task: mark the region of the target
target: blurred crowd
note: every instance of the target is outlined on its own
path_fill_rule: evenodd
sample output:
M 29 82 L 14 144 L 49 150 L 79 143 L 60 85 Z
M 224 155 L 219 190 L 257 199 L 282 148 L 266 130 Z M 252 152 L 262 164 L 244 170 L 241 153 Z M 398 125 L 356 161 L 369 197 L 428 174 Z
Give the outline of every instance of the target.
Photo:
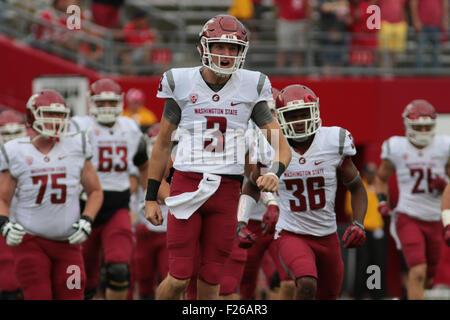
M 267 38 L 267 30 L 264 26 L 270 18 L 275 27 L 274 67 L 281 68 L 295 67 L 300 68 L 305 65 L 306 56 L 313 43 L 320 49 L 314 53 L 313 64 L 322 67 L 325 75 L 339 73 L 339 67 L 346 66 L 394 68 L 399 65 L 399 57 L 408 49 L 412 57 L 408 61 L 408 66 L 414 68 L 438 68 L 442 66 L 442 50 L 447 38 L 449 8 L 447 0 L 232 0 L 227 12 L 243 21 L 251 32 L 252 44 L 256 46 L 263 38 Z M 77 62 L 84 64 L 99 62 L 119 65 L 123 67 L 118 71 L 136 75 L 143 66 L 155 66 L 151 73 L 161 73 L 169 68 L 173 62 L 173 53 L 169 46 L 164 47 L 166 39 L 160 36 L 159 27 L 160 21 L 151 18 L 151 6 L 140 8 L 133 6 L 124 9 L 127 2 L 123 0 L 50 0 L 30 1 L 0 0 L 24 8 L 44 8 L 33 12 L 38 22 L 31 28 L 35 45 L 45 49 L 42 45 L 48 43 L 56 44 L 70 52 L 77 52 Z M 81 7 L 82 30 L 77 33 L 72 33 L 65 27 L 68 17 L 66 9 L 72 4 Z M 47 3 L 38 7 L 36 3 Z M 114 47 L 104 47 L 114 43 Z M 114 50 L 114 55 L 107 55 Z

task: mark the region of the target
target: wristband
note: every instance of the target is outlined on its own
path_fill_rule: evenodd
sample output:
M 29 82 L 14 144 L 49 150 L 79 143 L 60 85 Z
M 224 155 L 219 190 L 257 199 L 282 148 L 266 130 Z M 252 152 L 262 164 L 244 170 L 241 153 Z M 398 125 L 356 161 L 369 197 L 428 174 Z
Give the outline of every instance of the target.
M 448 227 L 446 226 L 450 225 L 450 209 L 446 209 L 442 211 L 442 220 L 444 227 Z
M 274 162 L 272 166 L 270 168 L 267 173 L 270 173 L 276 175 L 279 179 L 283 173 L 286 169 L 285 165 L 281 162 L 279 161 L 275 162 Z
M 6 223 L 10 222 L 9 221 L 9 217 L 2 215 L 0 215 L 0 232 L 2 228 Z
M 359 178 L 360 178 L 360 174 L 358 170 L 357 173 L 353 179 L 349 182 L 343 182 L 343 184 L 347 187 L 351 185 Z
M 82 215 L 80 219 L 83 219 L 87 221 L 88 221 L 92 226 L 93 222 L 92 218 L 86 215 Z
M 148 182 L 146 195 L 145 200 L 148 201 L 157 201 L 157 196 L 160 184 L 161 184 L 161 182 L 153 179 L 148 179 Z
M 383 202 L 387 202 L 387 195 L 382 193 L 377 193 L 377 198 L 380 203 Z
M 362 229 L 363 230 L 365 230 L 364 226 L 362 224 L 355 220 L 354 222 L 353 220 L 353 225 L 354 225 Z

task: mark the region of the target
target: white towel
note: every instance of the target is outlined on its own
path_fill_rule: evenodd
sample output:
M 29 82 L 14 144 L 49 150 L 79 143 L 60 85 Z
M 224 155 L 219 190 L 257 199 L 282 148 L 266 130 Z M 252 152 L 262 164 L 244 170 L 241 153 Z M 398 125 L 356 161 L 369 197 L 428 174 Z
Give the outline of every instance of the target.
M 390 214 L 391 218 L 390 221 L 390 225 L 389 227 L 390 233 L 394 240 L 395 241 L 397 250 L 401 250 L 401 243 L 397 233 L 396 226 L 396 224 L 398 216 L 395 210 L 392 210 Z
M 165 203 L 169 208 L 170 212 L 178 219 L 187 219 L 200 207 L 215 193 L 220 185 L 221 180 L 221 176 L 213 174 L 208 173 L 204 173 L 203 178 L 200 182 L 197 191 L 183 193 L 176 196 L 172 196 L 165 199 Z

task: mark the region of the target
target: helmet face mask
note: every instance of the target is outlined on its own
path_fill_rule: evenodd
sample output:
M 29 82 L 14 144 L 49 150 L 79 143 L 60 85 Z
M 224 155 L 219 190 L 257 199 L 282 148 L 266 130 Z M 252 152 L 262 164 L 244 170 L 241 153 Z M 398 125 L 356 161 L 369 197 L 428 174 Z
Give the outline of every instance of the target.
M 224 77 L 230 75 L 240 69 L 243 68 L 249 44 L 248 39 L 248 32 L 241 22 L 232 16 L 226 15 L 219 15 L 207 21 L 199 35 L 200 39 L 198 48 L 203 66 L 207 67 L 213 71 L 219 76 Z M 236 56 L 223 55 L 211 52 L 212 45 L 216 43 L 229 44 L 234 44 L 238 46 L 238 52 Z M 233 60 L 232 66 L 222 67 L 222 62 L 225 60 Z M 213 62 L 217 59 L 217 63 Z
M 203 49 L 202 61 L 203 65 L 209 68 L 213 71 L 219 76 L 226 76 L 230 75 L 243 67 L 245 61 L 245 57 L 248 49 L 248 44 L 238 40 L 234 41 L 228 40 L 221 40 L 216 38 L 208 39 L 203 37 L 200 43 Z M 238 54 L 235 56 L 230 56 L 212 53 L 211 50 L 211 46 L 216 43 L 230 43 L 238 45 Z M 226 59 L 232 59 L 233 61 L 231 67 L 221 67 L 222 61 Z M 212 60 L 217 60 L 217 64 Z
M 97 122 L 103 124 L 110 124 L 115 122 L 117 117 L 121 115 L 123 111 L 123 94 L 119 85 L 110 79 L 102 79 L 95 82 L 91 85 L 90 98 L 90 114 L 94 116 Z
M 67 133 L 70 110 L 66 105 L 64 100 L 57 92 L 50 90 L 46 90 L 31 96 L 27 104 L 27 120 L 29 125 L 39 134 L 45 137 L 49 137 L 58 138 L 66 135 Z
M 278 96 L 276 102 L 276 114 L 282 131 L 286 138 L 300 142 L 304 141 L 317 132 L 321 126 L 322 122 L 319 109 L 319 100 L 311 90 L 305 86 L 293 85 L 282 90 Z
M 408 104 L 403 113 L 404 124 L 407 138 L 412 143 L 420 147 L 424 147 L 430 144 L 434 138 L 435 134 L 436 120 L 436 115 L 434 107 L 431 104 L 424 100 L 415 100 Z

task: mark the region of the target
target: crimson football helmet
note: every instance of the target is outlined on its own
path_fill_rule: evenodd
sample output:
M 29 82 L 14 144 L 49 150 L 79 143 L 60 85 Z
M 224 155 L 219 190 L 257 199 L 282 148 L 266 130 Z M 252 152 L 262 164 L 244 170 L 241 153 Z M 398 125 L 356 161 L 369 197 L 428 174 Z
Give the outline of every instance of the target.
M 217 15 L 205 23 L 199 35 L 200 36 L 198 49 L 200 53 L 202 64 L 210 69 L 220 76 L 230 75 L 239 69 L 243 68 L 244 63 L 249 44 L 248 36 L 248 32 L 243 24 L 236 18 L 230 15 Z M 214 54 L 211 53 L 210 49 L 212 43 L 227 43 L 238 44 L 239 49 L 237 57 Z M 226 68 L 221 67 L 221 58 L 234 58 L 234 63 L 232 67 Z M 213 56 L 218 56 L 218 66 L 213 62 Z
M 95 117 L 96 121 L 102 124 L 110 124 L 115 122 L 116 118 L 122 114 L 123 110 L 123 93 L 121 87 L 114 81 L 110 79 L 100 79 L 91 84 L 90 91 L 90 113 Z M 104 105 L 108 103 L 108 106 Z
M 61 137 L 67 134 L 68 127 L 68 122 L 70 113 L 70 109 L 66 105 L 64 98 L 57 92 L 52 90 L 44 90 L 32 95 L 29 99 L 26 106 L 26 118 L 27 124 L 39 134 L 45 137 Z
M 151 155 L 152 151 L 153 148 L 157 138 L 157 136 L 160 130 L 160 123 L 157 123 L 153 125 L 147 130 L 146 140 L 147 142 L 147 150 L 149 155 Z
M 139 89 L 133 88 L 127 91 L 126 98 L 128 104 L 137 103 L 143 104 L 145 99 L 145 97 L 143 91 Z
M 3 144 L 11 140 L 16 138 L 25 137 L 27 134 L 24 117 L 19 113 L 15 111 L 11 110 L 5 110 L 0 113 L 0 143 Z
M 414 144 L 420 146 L 426 146 L 432 141 L 435 135 L 436 117 L 435 109 L 428 101 L 419 99 L 420 100 L 414 100 L 407 105 L 402 115 L 404 121 L 407 138 Z M 425 128 L 425 130 L 421 130 L 420 128 Z
M 286 138 L 298 141 L 303 141 L 318 131 L 322 123 L 319 110 L 319 99 L 311 89 L 303 85 L 290 85 L 281 90 L 276 99 L 276 112 L 281 129 Z M 303 115 L 298 116 L 299 112 Z

